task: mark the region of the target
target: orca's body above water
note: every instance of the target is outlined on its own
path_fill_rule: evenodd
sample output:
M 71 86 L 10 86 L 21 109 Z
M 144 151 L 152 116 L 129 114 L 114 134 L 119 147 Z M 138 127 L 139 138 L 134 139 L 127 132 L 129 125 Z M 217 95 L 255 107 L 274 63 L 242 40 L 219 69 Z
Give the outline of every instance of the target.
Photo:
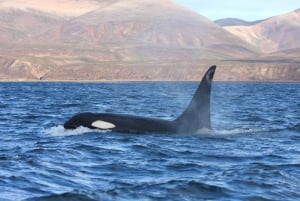
M 178 118 L 173 121 L 165 120 L 161 119 L 144 117 L 132 115 L 105 113 L 79 113 L 74 116 L 64 124 L 64 129 L 75 129 L 81 126 L 93 129 L 100 129 L 104 130 L 108 129 L 115 132 L 146 133 L 170 133 L 168 134 L 177 133 L 188 133 L 192 134 L 201 132 L 203 129 L 207 130 L 211 129 L 210 110 L 210 98 L 212 82 L 216 68 L 216 66 L 211 66 L 204 75 L 201 82 L 190 103 L 187 108 Z

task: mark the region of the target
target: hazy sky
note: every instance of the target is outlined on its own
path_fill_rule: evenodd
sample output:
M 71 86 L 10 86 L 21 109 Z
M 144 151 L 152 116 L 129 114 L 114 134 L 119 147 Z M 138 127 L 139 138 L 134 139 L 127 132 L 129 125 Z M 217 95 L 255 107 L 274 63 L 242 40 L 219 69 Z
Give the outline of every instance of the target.
M 196 11 L 202 15 L 212 20 L 216 20 L 217 19 L 230 17 L 243 19 L 249 21 L 264 19 L 272 16 L 286 13 L 300 8 L 300 0 L 178 0 L 176 1 Z

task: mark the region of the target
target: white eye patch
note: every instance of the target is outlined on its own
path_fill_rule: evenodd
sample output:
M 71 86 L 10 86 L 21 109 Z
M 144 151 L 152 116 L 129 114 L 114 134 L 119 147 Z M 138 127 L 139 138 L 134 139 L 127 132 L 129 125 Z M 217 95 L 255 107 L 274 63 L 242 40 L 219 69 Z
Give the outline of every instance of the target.
M 94 122 L 91 124 L 91 125 L 96 128 L 103 129 L 111 129 L 116 127 L 115 125 L 109 122 L 101 121 L 102 120 L 98 120 Z

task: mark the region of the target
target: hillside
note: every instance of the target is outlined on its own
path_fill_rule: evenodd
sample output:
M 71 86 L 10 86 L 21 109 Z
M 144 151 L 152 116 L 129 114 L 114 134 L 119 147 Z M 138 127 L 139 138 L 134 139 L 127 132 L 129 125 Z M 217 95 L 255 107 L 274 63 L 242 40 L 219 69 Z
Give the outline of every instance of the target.
M 254 49 L 237 37 L 227 32 L 207 19 L 177 4 L 170 0 L 161 1 L 155 0 L 147 0 L 143 1 L 135 0 L 131 0 L 130 3 L 122 1 L 106 1 L 110 4 L 97 3 L 94 10 L 85 13 L 67 20 L 62 17 L 70 13 L 63 9 L 56 12 L 52 6 L 46 13 L 46 9 L 34 10 L 45 7 L 36 4 L 34 0 L 30 0 L 26 5 L 28 9 L 19 8 L 13 3 L 15 10 L 8 9 L 0 10 L 1 28 L 1 35 L 6 37 L 2 39 L 3 43 L 40 44 L 51 46 L 53 44 L 83 46 L 89 45 L 90 47 L 102 45 L 117 46 L 125 49 L 142 46 L 146 47 L 162 49 L 171 48 L 197 48 L 202 51 L 211 51 L 211 58 L 217 57 L 222 58 L 228 56 L 246 56 L 253 55 Z M 64 9 L 67 0 L 62 3 Z M 133 53 L 141 51 L 132 49 Z M 29 7 L 31 1 L 32 1 L 32 8 Z M 84 6 L 87 2 L 83 0 Z M 61 15 L 50 15 L 56 13 Z M 238 51 L 241 55 L 236 55 Z
M 255 76 L 248 76 L 248 69 L 242 76 L 243 69 L 248 66 L 259 65 L 261 61 L 267 60 L 269 68 L 276 70 L 277 63 L 272 61 L 272 55 L 261 55 L 260 51 L 261 47 L 251 40 L 247 40 L 234 31 L 230 31 L 230 27 L 223 28 L 195 12 L 171 0 L 130 0 L 125 3 L 121 0 L 55 0 L 51 1 L 25 0 L 2 0 L 0 4 L 0 80 L 154 80 L 198 80 L 202 73 L 209 65 L 217 63 L 226 70 L 216 78 L 222 80 L 255 80 Z M 282 80 L 295 79 L 294 73 L 275 75 L 265 78 L 269 80 Z M 295 72 L 290 70 L 289 60 L 283 67 L 288 68 L 283 72 Z M 241 72 L 235 78 L 231 76 L 233 71 Z M 294 59 L 294 54 L 289 52 L 290 58 Z M 278 54 L 284 59 L 285 52 Z M 297 64 L 298 60 L 296 59 L 292 62 Z M 259 76 L 259 80 L 264 78 Z
M 280 51 L 289 49 L 300 48 L 300 42 L 299 38 L 300 32 L 300 9 L 291 12 L 283 15 L 271 17 L 257 24 L 250 26 L 225 26 L 224 28 L 231 33 L 237 36 L 251 44 L 257 47 L 261 52 L 266 53 Z

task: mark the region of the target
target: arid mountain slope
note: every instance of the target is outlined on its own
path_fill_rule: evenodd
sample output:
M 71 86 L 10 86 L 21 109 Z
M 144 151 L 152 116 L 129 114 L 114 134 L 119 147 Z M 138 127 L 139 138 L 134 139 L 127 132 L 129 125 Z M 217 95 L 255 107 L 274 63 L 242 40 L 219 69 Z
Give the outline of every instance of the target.
M 3 10 L 0 10 L 0 44 L 21 44 L 35 42 L 37 36 L 44 33 L 48 30 L 54 30 L 59 28 L 65 21 L 63 18 L 61 18 L 43 13 L 34 10 L 30 11 L 22 10 L 7 9 Z
M 271 61 L 275 55 L 260 55 L 256 43 L 251 40 L 245 41 L 243 37 L 234 35 L 206 18 L 191 10 L 184 7 L 172 0 L 127 0 L 42 0 L 1 0 L 0 5 L 0 80 L 157 80 L 198 80 L 206 68 L 212 64 L 219 64 L 220 73 L 217 79 L 222 80 L 263 80 L 264 76 L 268 80 L 294 80 L 299 76 L 297 59 L 292 60 L 293 65 L 288 61 L 279 60 L 282 70 L 276 69 L 278 57 L 275 62 Z M 281 51 L 278 55 L 283 58 L 287 51 Z M 290 58 L 294 57 L 294 53 L 289 51 Z M 260 66 L 270 69 L 263 71 Z M 269 65 L 264 65 L 265 60 Z M 264 72 L 270 72 L 260 76 Z M 256 69 L 254 73 L 250 71 Z
M 96 10 L 81 16 L 69 22 L 64 28 L 67 36 L 70 40 L 79 41 L 83 38 L 88 38 L 99 44 L 106 43 L 115 43 L 122 44 L 155 46 L 174 47 L 212 48 L 230 46 L 233 50 L 245 48 L 245 52 L 250 53 L 249 46 L 241 40 L 225 31 L 207 19 L 171 1 L 147 0 L 142 1 L 136 0 L 131 3 L 121 1 L 117 1 L 108 7 L 102 8 Z M 227 53 L 217 49 L 216 52 Z M 81 30 L 76 32 L 73 30 Z
M 102 45 L 111 46 L 128 49 L 128 47 L 134 47 L 133 51 L 141 52 L 135 47 L 152 48 L 151 51 L 155 48 L 163 49 L 170 48 L 198 48 L 197 53 L 206 51 L 211 52 L 211 58 L 236 57 L 244 57 L 254 54 L 254 49 L 242 40 L 224 30 L 204 17 L 170 0 L 158 1 L 160 0 L 133 0 L 124 2 L 120 0 L 110 1 L 94 1 L 82 0 L 83 6 L 87 6 L 86 13 L 67 19 L 62 17 L 70 13 L 66 9 L 68 0 L 53 3 L 59 5 L 56 12 L 53 6 L 43 3 L 46 6 L 39 5 L 37 0 L 27 0 L 25 10 L 21 0 L 17 0 L 13 5 L 13 9 L 0 9 L 1 22 L 0 27 L 1 42 L 6 43 L 41 44 L 50 46 L 53 44 L 66 45 L 89 45 L 90 47 Z M 82 1 L 76 1 L 70 0 L 71 3 L 70 8 L 77 6 Z M 86 3 L 95 4 L 94 10 L 90 10 Z M 59 9 L 62 4 L 62 10 Z M 20 3 L 19 8 L 16 6 Z
M 299 38 L 300 34 L 300 9 L 299 9 L 292 12 L 282 15 L 269 18 L 257 24 L 250 26 L 225 26 L 224 28 L 233 34 L 237 36 L 251 44 L 258 47 L 259 50 L 265 53 L 280 51 L 289 49 L 298 48 L 300 47 L 300 42 Z

